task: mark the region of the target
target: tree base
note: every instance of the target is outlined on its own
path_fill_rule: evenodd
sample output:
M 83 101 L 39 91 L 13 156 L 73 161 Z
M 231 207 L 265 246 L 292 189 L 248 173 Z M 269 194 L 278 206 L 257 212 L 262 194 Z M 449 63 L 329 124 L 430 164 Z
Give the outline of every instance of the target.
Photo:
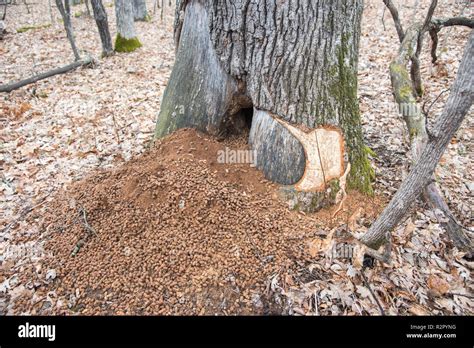
M 127 39 L 123 37 L 119 34 L 118 33 L 115 42 L 115 51 L 118 52 L 127 53 L 132 52 L 141 47 L 142 47 L 142 45 L 138 38 L 134 37 L 136 38 Z

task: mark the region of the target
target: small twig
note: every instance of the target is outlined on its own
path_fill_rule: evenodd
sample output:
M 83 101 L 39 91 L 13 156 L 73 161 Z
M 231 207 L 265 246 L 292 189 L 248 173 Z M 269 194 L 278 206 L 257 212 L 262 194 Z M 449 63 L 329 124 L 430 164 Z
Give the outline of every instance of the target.
M 374 300 L 378 306 L 382 316 L 385 316 L 385 313 L 383 308 L 377 297 L 373 291 L 364 273 L 366 267 L 364 266 L 361 270 L 361 274 L 365 285 L 368 289 L 372 296 Z
M 433 102 L 430 105 L 426 110 L 425 108 L 426 102 L 424 103 L 422 108 L 425 115 L 426 116 L 428 116 L 431 109 L 441 96 L 446 92 L 450 91 L 450 88 L 449 88 L 440 92 Z
M 386 8 L 385 6 L 383 9 L 382 17 L 381 20 L 384 31 L 386 31 L 385 20 L 384 20 Z
M 90 234 L 97 235 L 97 234 L 93 227 L 91 227 L 87 220 L 87 213 L 85 209 L 81 205 L 80 211 L 79 209 L 79 214 L 82 215 L 83 223 L 83 224 L 85 228 Z

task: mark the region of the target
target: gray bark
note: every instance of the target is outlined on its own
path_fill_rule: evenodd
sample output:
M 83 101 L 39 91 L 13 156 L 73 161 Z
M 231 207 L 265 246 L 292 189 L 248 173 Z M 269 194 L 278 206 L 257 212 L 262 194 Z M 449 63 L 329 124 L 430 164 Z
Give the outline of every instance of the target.
M 94 16 L 98 29 L 102 45 L 102 56 L 110 56 L 113 52 L 113 48 L 112 43 L 106 11 L 101 0 L 91 0 L 91 4 L 93 9 Z
M 408 78 L 408 64 L 412 55 L 415 54 L 421 27 L 417 25 L 408 28 L 401 45 L 398 55 L 390 66 L 390 73 L 395 99 L 399 105 L 410 135 L 410 140 L 412 156 L 415 163 L 418 160 L 429 138 L 426 126 L 426 116 L 422 111 L 416 100 L 415 84 Z M 456 246 L 463 250 L 468 250 L 472 249 L 470 241 L 460 225 L 452 215 L 439 190 L 433 177 L 432 182 L 428 184 L 423 193 L 423 197 L 433 210 L 441 223 Z
M 354 187 L 369 190 L 369 169 L 362 136 L 357 96 L 357 65 L 362 0 L 337 1 L 321 0 L 282 1 L 219 0 L 196 1 L 178 0 L 176 8 L 175 33 L 177 56 L 174 68 L 164 96 L 156 129 L 156 137 L 162 137 L 181 127 L 192 127 L 211 134 L 222 135 L 234 129 L 243 109 L 254 108 L 255 112 L 251 132 L 250 142 L 257 151 L 257 165 L 270 180 L 290 186 L 300 179 L 305 169 L 305 154 L 297 139 L 269 116 L 312 129 L 322 126 L 332 126 L 342 130 L 347 150 L 347 160 L 352 163 L 351 179 Z
M 4 92 L 8 93 L 19 88 L 56 75 L 65 73 L 83 66 L 90 64 L 93 61 L 89 58 L 80 61 L 76 61 L 72 63 L 62 67 L 48 71 L 20 81 L 13 83 L 4 85 L 0 85 L 0 92 Z
M 137 37 L 134 24 L 133 13 L 133 4 L 131 0 L 115 0 L 115 8 L 117 28 L 118 35 L 125 39 L 132 39 Z
M 146 4 L 146 0 L 133 0 L 133 6 L 134 20 L 137 21 L 143 21 L 147 20 L 148 16 Z
M 419 159 L 401 185 L 399 189 L 383 212 L 380 216 L 361 239 L 363 243 L 376 250 L 386 242 L 387 233 L 393 230 L 407 212 L 413 203 L 431 181 L 435 169 L 448 144 L 460 126 L 465 116 L 471 107 L 474 100 L 474 32 L 472 32 L 468 41 L 458 73 L 446 105 L 442 113 L 437 119 L 428 141 L 421 152 Z

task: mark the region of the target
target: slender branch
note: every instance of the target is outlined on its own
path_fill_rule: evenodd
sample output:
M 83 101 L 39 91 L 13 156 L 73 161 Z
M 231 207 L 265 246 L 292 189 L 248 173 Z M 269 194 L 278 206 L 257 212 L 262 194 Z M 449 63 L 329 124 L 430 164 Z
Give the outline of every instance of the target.
M 398 11 L 397 9 L 391 0 L 383 0 L 384 3 L 389 10 L 392 16 L 395 26 L 399 39 L 400 42 L 402 42 L 405 36 L 403 28 L 400 20 Z
M 474 19 L 472 19 L 464 17 L 452 17 L 454 18 L 440 19 L 434 19 L 431 21 L 431 25 L 436 27 L 438 28 L 456 26 L 465 26 L 470 28 L 474 28 Z
M 425 33 L 429 30 L 432 18 L 435 10 L 439 1 L 433 0 L 431 3 L 423 25 L 419 31 L 415 54 L 411 58 L 412 63 L 410 72 L 416 94 L 416 96 L 422 96 L 423 90 L 420 68 L 420 62 L 419 58 L 422 50 L 423 41 Z

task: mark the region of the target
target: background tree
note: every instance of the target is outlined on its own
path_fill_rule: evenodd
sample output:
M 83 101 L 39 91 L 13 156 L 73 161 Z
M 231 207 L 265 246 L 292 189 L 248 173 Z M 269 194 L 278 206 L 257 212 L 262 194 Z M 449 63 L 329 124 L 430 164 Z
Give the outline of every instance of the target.
M 134 20 L 137 21 L 147 21 L 149 17 L 148 14 L 147 10 L 146 1 L 144 0 L 133 0 L 133 6 Z
M 64 0 L 64 4 L 62 0 L 56 0 L 56 5 L 62 17 L 67 35 L 69 41 L 76 61 L 80 61 L 80 55 L 76 45 L 71 21 L 71 12 L 69 0 Z
M 349 187 L 372 193 L 370 182 L 372 173 L 362 135 L 357 96 L 357 66 L 362 0 L 343 1 L 303 0 L 297 2 L 253 2 L 248 0 L 180 1 L 176 4 L 175 37 L 177 52 L 175 64 L 163 100 L 154 136 L 162 137 L 179 128 L 192 127 L 211 134 L 223 136 L 250 128 L 249 142 L 257 154 L 257 165 L 271 181 L 290 186 L 283 190 L 298 208 L 313 210 L 334 202 L 339 178 L 351 167 L 348 183 Z
M 131 52 L 142 46 L 136 34 L 134 25 L 133 8 L 133 4 L 131 0 L 115 0 L 115 8 L 117 28 L 117 35 L 115 43 L 115 51 L 120 52 Z
M 91 0 L 92 9 L 93 9 L 94 16 L 98 29 L 102 45 L 102 56 L 108 56 L 112 54 L 113 50 L 112 43 L 106 11 L 101 0 Z
M 437 120 L 433 128 L 430 132 L 429 140 L 422 150 L 418 160 L 384 211 L 360 241 L 376 250 L 388 240 L 387 236 L 403 217 L 416 199 L 431 181 L 434 171 L 446 148 L 454 135 L 459 128 L 465 116 L 474 102 L 474 32 L 473 32 L 466 47 L 462 62 L 444 110 Z

